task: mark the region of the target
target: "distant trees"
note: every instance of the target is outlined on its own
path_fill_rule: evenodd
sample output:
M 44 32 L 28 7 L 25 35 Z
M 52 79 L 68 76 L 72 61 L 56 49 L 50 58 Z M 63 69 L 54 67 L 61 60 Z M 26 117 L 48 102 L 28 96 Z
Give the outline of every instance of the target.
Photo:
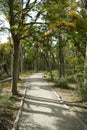
M 86 10 L 83 10 L 81 1 L 80 2 L 72 1 L 72 2 L 68 0 L 64 1 L 65 2 L 61 1 L 52 1 L 52 0 L 48 2 L 50 3 L 47 7 L 46 5 L 47 14 L 46 17 L 50 24 L 50 27 L 51 33 L 54 32 L 56 37 L 57 34 L 59 49 L 59 60 L 60 58 L 59 62 L 60 66 L 59 68 L 60 68 L 59 70 L 60 74 L 60 78 L 65 75 L 65 70 L 63 69 L 65 69 L 64 65 L 65 61 L 64 57 L 65 59 L 63 52 L 64 54 L 64 49 L 63 49 L 66 44 L 69 40 L 73 41 L 74 46 L 77 48 L 78 52 L 82 52 L 80 53 L 85 57 L 86 57 L 84 51 L 85 53 L 86 46 L 86 42 L 87 22 L 86 15 L 87 17 Z M 54 13 L 52 13 L 50 15 L 51 10 Z M 49 32 L 47 35 L 51 34 L 50 33 L 50 31 Z M 51 6 L 49 5 L 51 4 L 54 6 Z M 54 7 L 52 8 L 50 7 Z M 53 11 L 52 10 L 53 9 Z
M 2 74 L 6 73 L 7 76 L 11 76 L 11 47 L 9 43 L 5 44 L 0 44 L 0 72 L 1 76 Z

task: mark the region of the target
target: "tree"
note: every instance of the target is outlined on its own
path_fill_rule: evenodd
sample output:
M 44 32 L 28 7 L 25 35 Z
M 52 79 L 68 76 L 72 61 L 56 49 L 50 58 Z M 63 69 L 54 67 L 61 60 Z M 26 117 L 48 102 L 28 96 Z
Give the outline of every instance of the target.
M 21 40 L 22 40 L 30 35 L 30 28 L 36 23 L 42 12 L 42 10 L 39 10 L 39 9 L 41 5 L 41 1 L 35 0 L 33 2 L 30 0 L 25 1 L 23 0 L 2 0 L 4 1 L 0 1 L 1 5 L 0 5 L 2 8 L 1 10 L 6 17 L 6 18 L 9 22 L 10 26 L 10 31 L 12 36 L 13 42 L 13 67 L 12 80 L 13 78 L 12 83 L 12 94 L 17 94 L 17 88 L 18 74 L 19 66 L 18 68 L 19 64 L 19 52 L 20 44 Z M 32 14 L 32 12 L 34 14 L 34 18 Z M 39 21 L 38 23 L 40 23 Z
M 50 25 L 51 30 L 55 33 L 55 37 L 57 34 L 58 41 L 57 39 L 58 43 L 57 41 L 58 46 L 59 56 L 59 72 L 60 78 L 65 77 L 65 57 L 63 52 L 64 48 L 63 50 L 63 45 L 64 37 L 63 39 L 65 32 L 61 30 L 63 30 L 67 29 L 62 27 L 67 26 L 72 26 L 70 27 L 74 26 L 73 23 L 70 23 L 66 21 L 67 17 L 67 12 L 69 4 L 68 3 L 69 1 L 68 0 L 62 1 L 58 0 L 60 1 L 56 1 L 50 0 L 52 1 L 48 1 L 48 3 L 46 7 L 47 12 L 46 17 L 46 18 L 48 21 Z M 45 35 L 47 35 L 51 32 L 49 31 L 48 30 L 48 34 Z M 62 31 L 63 32 L 63 36 L 62 33 Z M 53 6 L 50 6 L 51 5 Z M 51 12 L 53 13 L 50 13 Z

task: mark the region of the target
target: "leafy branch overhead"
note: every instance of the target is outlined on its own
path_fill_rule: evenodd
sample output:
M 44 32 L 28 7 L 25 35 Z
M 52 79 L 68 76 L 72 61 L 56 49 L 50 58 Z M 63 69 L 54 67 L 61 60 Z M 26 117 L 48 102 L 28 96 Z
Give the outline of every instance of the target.
M 55 2 L 53 1 L 51 1 L 51 4 L 53 4 L 53 13 L 51 14 L 49 14 L 52 8 L 51 9 L 48 5 L 47 12 L 47 19 L 49 20 L 50 24 L 49 28 L 50 28 L 49 30 L 45 32 L 45 35 L 49 35 L 52 32 L 58 30 L 58 31 L 63 30 L 67 30 L 65 31 L 69 30 L 76 31 L 79 33 L 84 35 L 85 33 L 86 35 L 87 29 L 87 10 L 85 10 L 81 9 L 80 4 L 80 2 L 75 2 L 67 4 L 67 0 L 64 5 L 63 3 L 62 5 L 62 1 L 61 4 L 60 8 L 58 3 L 57 5 L 55 0 Z M 59 2 L 60 4 L 60 1 Z M 65 8 L 62 8 L 63 7 Z
M 11 31 L 20 37 L 20 40 L 22 37 L 22 40 L 25 34 L 25 37 L 29 36 L 30 32 L 29 34 L 29 28 L 35 24 L 43 24 L 46 22 L 39 22 L 38 19 L 40 19 L 40 18 L 43 13 L 43 8 L 42 10 L 38 10 L 41 8 L 42 1 L 34 0 L 32 3 L 31 0 L 27 0 L 26 2 L 25 0 L 19 1 L 21 0 L 15 1 L 14 0 L 12 1 L 8 0 L 8 3 L 6 0 L 2 1 L 4 2 L 0 1 L 1 5 L 0 6 L 1 6 L 1 10 L 3 13 L 3 15 L 4 13 L 7 20 L 8 20 L 10 25 L 11 25 L 10 28 Z M 27 33 L 24 33 L 25 32 Z

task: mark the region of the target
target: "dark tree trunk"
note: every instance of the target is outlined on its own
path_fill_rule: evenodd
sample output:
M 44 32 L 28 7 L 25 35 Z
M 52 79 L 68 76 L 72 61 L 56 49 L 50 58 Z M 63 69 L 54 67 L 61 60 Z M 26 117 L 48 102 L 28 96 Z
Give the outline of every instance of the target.
M 60 80 L 62 77 L 65 78 L 65 59 L 63 49 L 62 42 L 62 38 L 63 37 L 59 36 L 59 76 Z
M 36 43 L 35 46 L 35 54 L 34 67 L 34 71 L 37 72 L 38 72 L 38 43 Z
M 36 54 L 34 62 L 34 71 L 37 72 L 38 72 L 38 54 Z
M 53 81 L 52 68 L 51 57 L 49 55 L 48 58 L 49 70 L 51 78 L 51 81 Z
M 19 57 L 20 65 L 20 72 L 22 73 L 24 70 L 24 65 L 23 67 L 24 63 L 24 49 L 21 45 L 20 47 L 20 59 Z
M 13 28 L 15 24 L 14 9 L 14 2 L 16 1 L 12 0 L 8 0 L 9 12 L 9 21 L 11 33 L 13 41 L 13 56 L 12 60 L 13 58 L 12 67 L 12 91 L 11 91 L 13 95 L 16 95 L 17 93 L 17 85 L 18 77 L 19 63 L 19 48 L 20 42 L 19 35 L 15 29 L 15 27 L 13 30 Z
M 9 72 L 9 70 L 6 64 L 5 63 L 3 67 L 5 72 L 6 72 L 7 76 L 11 77 L 9 76 L 11 76 Z
M 51 81 L 53 81 L 52 69 L 52 65 L 50 59 L 51 61 L 51 57 L 47 54 L 49 53 L 47 51 L 44 55 L 47 65 L 48 70 L 50 73 Z
M 13 68 L 12 72 L 13 70 L 12 75 L 12 94 L 15 95 L 17 94 L 17 84 L 19 73 L 19 46 L 20 42 L 18 38 L 17 40 L 16 36 L 15 39 L 13 35 L 13 44 L 14 42 L 13 48 L 14 46 L 13 51 L 14 49 L 13 54 Z
M 86 47 L 85 56 L 84 67 L 84 71 L 87 71 L 87 44 L 86 42 Z
M 52 54 L 54 53 L 51 53 L 53 62 L 53 65 L 56 70 L 57 66 L 54 55 Z
M 87 75 L 87 31 L 86 34 L 86 45 L 85 56 L 84 69 L 85 75 Z M 87 9 L 87 0 L 83 0 L 85 1 L 85 9 Z M 87 79 L 86 77 L 84 81 L 87 83 Z

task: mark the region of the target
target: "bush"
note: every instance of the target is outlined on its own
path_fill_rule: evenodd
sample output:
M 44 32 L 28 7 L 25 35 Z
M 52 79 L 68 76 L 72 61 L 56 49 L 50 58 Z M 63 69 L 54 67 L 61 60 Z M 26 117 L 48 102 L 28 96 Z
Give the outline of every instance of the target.
M 77 87 L 77 91 L 82 99 L 82 100 L 86 100 L 87 102 L 87 70 L 81 74 L 77 75 L 77 85 L 78 83 Z
M 76 79 L 74 75 L 70 75 L 72 76 L 67 76 L 67 81 L 70 83 L 76 83 Z
M 78 84 L 77 91 L 80 96 L 82 100 L 86 100 L 87 102 L 87 80 L 86 82 L 84 81 L 85 82 L 81 82 Z
M 58 80 L 58 86 L 62 88 L 68 88 L 68 81 L 64 78 L 62 78 Z
M 2 87 L 0 82 L 0 94 L 2 91 Z

